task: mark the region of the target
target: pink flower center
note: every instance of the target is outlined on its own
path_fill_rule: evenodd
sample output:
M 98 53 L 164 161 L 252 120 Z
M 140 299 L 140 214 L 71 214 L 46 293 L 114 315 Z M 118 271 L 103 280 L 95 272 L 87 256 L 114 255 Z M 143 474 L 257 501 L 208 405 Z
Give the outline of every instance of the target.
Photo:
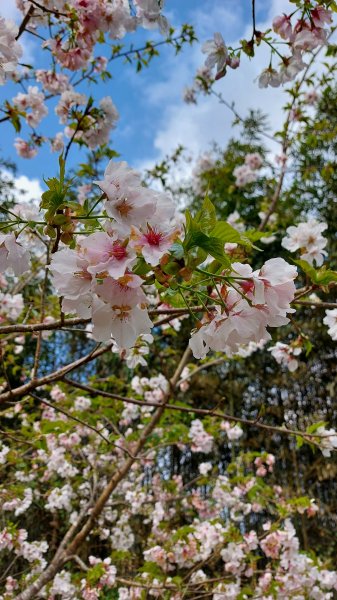
M 127 253 L 126 248 L 117 241 L 113 243 L 113 246 L 109 254 L 118 260 L 123 260 L 127 255 Z
M 161 241 L 162 241 L 163 235 L 161 232 L 158 232 L 151 228 L 150 227 L 148 233 L 145 234 L 145 237 L 150 246 L 159 246 Z
M 254 289 L 254 282 L 251 280 L 242 280 L 241 282 L 240 280 L 240 285 L 243 290 L 246 294 L 253 291 Z

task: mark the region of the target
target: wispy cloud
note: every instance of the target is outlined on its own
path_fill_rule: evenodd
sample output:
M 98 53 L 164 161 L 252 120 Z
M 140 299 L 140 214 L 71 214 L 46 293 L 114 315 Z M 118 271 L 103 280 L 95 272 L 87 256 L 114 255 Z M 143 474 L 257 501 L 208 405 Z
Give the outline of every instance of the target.
M 224 145 L 233 133 L 232 127 L 233 115 L 212 96 L 200 97 L 197 106 L 183 104 L 182 96 L 183 88 L 192 83 L 194 74 L 204 60 L 200 45 L 196 45 L 190 52 L 185 52 L 175 59 L 169 58 L 163 66 L 165 77 L 159 82 L 153 82 L 147 91 L 147 100 L 154 108 L 161 109 L 161 118 L 153 142 L 154 155 L 138 162 L 139 168 L 159 160 L 176 148 L 178 144 L 183 144 L 195 154 L 205 151 L 210 143 L 215 142 Z M 215 88 L 230 103 L 234 102 L 239 113 L 245 116 L 250 108 L 258 109 L 268 115 L 271 130 L 277 130 L 282 124 L 282 107 L 286 99 L 282 88 L 274 89 L 259 89 L 256 79 L 269 62 L 269 49 L 263 44 L 258 50 L 253 60 L 243 55 L 240 68 L 235 71 L 229 71 L 226 77 L 217 83 Z M 224 8 L 222 0 L 216 0 L 211 3 L 206 3 L 195 11 L 193 18 L 201 42 L 211 37 L 215 31 L 221 31 L 227 43 L 237 45 L 240 37 L 250 38 L 251 32 L 251 23 L 250 14 L 245 13 L 243 9 L 244 3 L 229 1 Z M 257 26 L 262 30 L 270 26 L 271 19 L 276 15 L 287 11 L 291 6 L 287 0 L 274 0 L 269 4 L 268 9 L 258 13 L 264 20 Z

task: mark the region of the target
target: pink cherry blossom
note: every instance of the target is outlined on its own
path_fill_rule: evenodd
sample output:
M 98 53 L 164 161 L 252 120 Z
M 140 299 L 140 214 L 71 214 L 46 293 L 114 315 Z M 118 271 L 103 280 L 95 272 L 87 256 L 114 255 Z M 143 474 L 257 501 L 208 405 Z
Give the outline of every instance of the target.
M 8 268 L 17 275 L 20 275 L 29 269 L 29 259 L 30 255 L 28 251 L 23 248 L 20 243 L 18 243 L 14 233 L 4 234 L 0 233 L 0 272 L 5 272 Z
M 134 227 L 133 226 L 131 233 L 131 244 L 136 250 L 136 251 L 141 253 L 147 262 L 153 266 L 156 266 L 163 255 L 172 245 L 179 232 L 175 229 L 168 230 L 164 231 L 158 227 L 151 227 L 148 223 L 147 230 L 143 233 Z
M 14 144 L 14 145 L 19 156 L 29 159 L 35 157 L 38 151 L 37 149 L 32 143 L 24 141 L 22 138 L 16 138 Z
M 132 248 L 122 241 L 118 239 L 118 233 L 112 236 L 104 232 L 96 232 L 80 242 L 80 246 L 83 251 L 83 254 L 90 264 L 87 271 L 93 275 L 100 273 L 106 272 L 112 277 L 116 279 L 123 276 L 128 268 L 130 268 L 135 263 L 136 255 Z
M 20 43 L 16 41 L 16 36 L 18 32 L 18 28 L 13 22 L 5 20 L 4 18 L 0 17 L 0 85 L 3 85 L 7 76 L 15 72 L 19 59 L 22 55 L 23 52 Z
M 277 33 L 284 39 L 290 39 L 292 34 L 292 30 L 291 21 L 290 17 L 284 14 L 283 15 L 275 17 L 272 22 L 273 30 Z
M 221 34 L 222 33 L 216 32 L 213 40 L 209 40 L 204 43 L 202 47 L 202 52 L 207 55 L 205 63 L 205 67 L 212 69 L 215 65 L 218 74 L 226 67 L 228 56 L 228 50 Z

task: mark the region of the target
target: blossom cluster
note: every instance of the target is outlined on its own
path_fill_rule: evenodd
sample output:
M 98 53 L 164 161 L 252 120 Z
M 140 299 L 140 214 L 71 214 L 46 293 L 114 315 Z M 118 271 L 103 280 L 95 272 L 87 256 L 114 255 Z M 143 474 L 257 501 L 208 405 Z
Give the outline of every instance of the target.
M 0 85 L 4 85 L 6 77 L 14 73 L 17 67 L 18 61 L 22 55 L 23 52 L 20 43 L 15 40 L 18 32 L 18 29 L 15 24 L 10 21 L 6 20 L 2 17 L 0 17 Z
M 209 95 L 214 82 L 226 75 L 228 67 L 235 69 L 240 66 L 240 50 L 250 57 L 254 56 L 254 45 L 260 45 L 264 40 L 271 47 L 272 55 L 277 54 L 282 59 L 279 70 L 274 68 L 271 60 L 268 67 L 262 71 L 258 79 L 259 88 L 265 88 L 269 86 L 278 87 L 293 80 L 308 65 L 304 60 L 305 53 L 313 50 L 327 43 L 329 32 L 333 22 L 331 10 L 322 6 L 316 6 L 306 9 L 296 23 L 292 22 L 298 11 L 294 11 L 291 15 L 284 14 L 273 19 L 273 30 L 289 48 L 291 53 L 287 56 L 281 54 L 277 47 L 281 41 L 272 39 L 268 36 L 268 32 L 262 32 L 255 29 L 251 40 L 241 40 L 242 47 L 236 49 L 228 48 L 220 32 L 214 33 L 214 37 L 203 44 L 202 51 L 207 55 L 204 67 L 197 72 L 193 86 L 185 89 L 184 99 L 187 103 L 196 104 L 198 91 Z M 308 95 L 308 104 L 316 101 L 318 95 Z M 212 74 L 213 68 L 216 67 L 214 78 Z
M 175 584 L 175 577 L 186 577 L 186 590 L 191 598 L 200 590 L 215 598 L 226 592 L 224 586 L 231 586 L 240 594 L 243 587 L 250 587 L 252 597 L 256 599 L 274 589 L 286 600 L 299 590 L 309 598 L 330 597 L 337 584 L 337 574 L 300 550 L 299 540 L 292 522 L 298 513 L 313 517 L 318 509 L 312 499 L 288 499 L 279 485 L 269 486 L 266 481 L 276 466 L 275 457 L 269 453 L 257 453 L 240 458 L 221 474 L 212 453 L 216 438 L 206 432 L 203 421 L 194 419 L 187 436 L 192 442 L 192 451 L 210 455 L 207 464 L 198 456 L 200 479 L 185 487 L 182 476 L 171 474 L 170 480 L 160 469 L 163 459 L 161 447 L 165 444 L 165 431 L 159 427 L 154 431 L 159 440 L 159 447 L 150 447 L 120 484 L 98 518 L 93 535 L 87 537 L 85 551 L 80 561 L 59 570 L 39 594 L 40 598 L 100 600 L 112 589 L 120 599 L 137 598 L 146 585 L 150 597 L 164 598 L 168 588 L 173 598 L 181 599 L 179 588 Z M 24 575 L 8 573 L 3 594 L 4 600 L 10 600 L 47 566 L 48 543 L 39 539 L 28 541 L 30 533 L 21 526 L 38 512 L 41 522 L 53 527 L 62 514 L 61 539 L 65 528 L 75 523 L 79 513 L 93 497 L 104 489 L 110 473 L 120 465 L 123 444 L 142 428 L 142 420 L 149 417 L 144 410 L 135 421 L 124 422 L 125 405 L 118 404 L 119 426 L 128 428 L 108 449 L 101 435 L 79 423 L 75 423 L 57 409 L 66 407 L 70 414 L 85 416 L 100 434 L 107 437 L 113 430 L 101 423 L 100 398 L 91 400 L 85 396 L 68 396 L 58 384 L 48 390 L 53 406 L 45 405 L 37 409 L 19 404 L 16 416 L 28 433 L 33 430 L 40 440 L 35 449 L 18 460 L 19 452 L 12 440 L 1 446 L 0 463 L 6 466 L 7 479 L 0 489 L 0 503 L 3 513 L 15 519 L 15 527 L 10 520 L 0 534 L 0 552 L 20 557 L 27 569 Z M 148 401 L 159 400 L 169 391 L 168 380 L 160 373 L 152 378 L 134 377 L 130 385 L 134 392 Z M 319 435 L 324 435 L 323 449 L 327 457 L 336 444 L 336 433 L 321 426 Z M 126 578 L 123 565 L 117 557 L 120 552 L 125 556 L 137 556 L 140 571 L 132 567 Z M 232 442 L 242 435 L 242 429 L 225 421 L 220 428 Z M 181 449 L 181 434 L 172 437 L 172 432 L 167 439 Z M 136 534 L 141 522 L 148 532 L 143 539 Z M 104 542 L 104 549 L 97 557 L 97 538 Z M 12 418 L 13 408 L 4 412 L 4 421 Z M 215 576 L 224 578 L 225 584 L 212 583 Z M 255 524 L 253 530 L 249 523 L 250 514 Z M 264 566 L 264 574 L 260 573 L 260 560 Z M 158 568 L 154 575 L 153 562 Z
M 298 361 L 296 357 L 302 352 L 302 348 L 298 345 L 289 345 L 281 342 L 277 342 L 274 346 L 269 347 L 268 350 L 275 359 L 277 363 L 285 366 L 290 372 L 294 372 L 298 367 Z
M 329 30 L 325 27 L 332 24 L 332 11 L 322 6 L 317 6 L 309 11 L 307 15 L 303 16 L 293 24 L 292 21 L 292 15 L 283 15 L 275 17 L 273 21 L 273 29 L 289 46 L 292 54 L 282 57 L 282 62 L 279 71 L 270 66 L 262 72 L 259 78 L 259 87 L 263 88 L 268 86 L 277 87 L 294 79 L 298 73 L 307 67 L 307 63 L 303 59 L 304 54 L 313 50 L 327 42 Z
M 23 248 L 17 241 L 15 234 L 13 233 L 4 234 L 0 233 L 0 273 L 3 273 L 7 271 L 14 273 L 16 275 L 20 275 L 29 269 L 29 259 L 30 255 L 29 251 Z
M 68 313 L 75 313 L 84 318 L 92 317 L 93 326 L 92 334 L 95 340 L 106 341 L 112 336 L 120 348 L 130 349 L 140 334 L 149 334 L 152 325 L 146 309 L 148 302 L 142 287 L 143 279 L 132 271 L 140 256 L 149 264 L 154 267 L 171 246 L 180 231 L 174 223 L 175 207 L 169 195 L 143 187 L 138 173 L 131 169 L 124 163 L 115 163 L 111 161 L 105 172 L 104 180 L 97 182 L 106 197 L 104 203 L 105 209 L 110 219 L 106 225 L 107 231 L 99 231 L 78 241 L 76 250 L 64 248 L 54 254 L 50 266 L 58 293 L 63 299 L 63 310 Z
M 337 309 L 329 309 L 327 310 L 326 311 L 326 315 L 323 320 L 323 323 L 328 326 L 328 332 L 331 337 L 334 341 L 337 341 Z
M 163 2 L 157 2 L 157 0 L 134 0 L 132 10 L 129 2 L 122 0 L 111 2 L 107 0 L 74 0 L 68 1 L 60 0 L 55 7 L 55 2 L 45 1 L 42 8 L 36 5 L 31 4 L 29 0 L 21 0 L 17 3 L 19 8 L 25 15 L 30 7 L 34 8 L 34 20 L 41 26 L 48 25 L 48 11 L 56 16 L 60 27 L 56 34 L 44 42 L 44 46 L 50 48 L 57 62 L 64 68 L 74 71 L 86 68 L 93 57 L 94 46 L 99 42 L 102 35 L 106 35 L 111 39 L 121 39 L 129 32 L 134 32 L 139 25 L 147 29 L 159 27 L 162 33 L 167 33 L 169 29 L 168 21 L 162 13 Z
M 42 135 L 38 135 L 35 129 L 49 112 L 45 102 L 54 96 L 62 95 L 60 101 L 61 107 L 64 100 L 63 95 L 78 96 L 77 109 L 67 116 L 65 135 L 93 149 L 108 142 L 111 129 L 115 126 L 119 114 L 109 97 L 103 98 L 98 108 L 88 107 L 89 100 L 83 95 L 75 92 L 69 75 L 63 70 L 77 71 L 83 69 L 81 80 L 106 72 L 108 58 L 104 56 L 94 56 L 94 48 L 107 35 L 111 39 L 120 39 L 130 32 L 134 32 L 139 26 L 148 29 L 159 28 L 163 35 L 168 35 L 171 27 L 162 12 L 165 2 L 154 0 L 134 0 L 133 4 L 123 0 L 77 0 L 52 2 L 47 0 L 40 5 L 29 0 L 18 0 L 17 6 L 27 20 L 26 29 L 44 40 L 42 47 L 51 51 L 54 65 L 52 69 L 34 69 L 23 66 L 21 70 L 17 69 L 18 61 L 22 54 L 21 45 L 15 40 L 19 29 L 10 21 L 0 18 L 0 84 L 4 84 L 6 77 L 11 76 L 15 81 L 34 80 L 42 85 L 43 92 L 35 85 L 30 85 L 12 99 L 12 106 L 8 102 L 5 111 L 18 132 L 23 118 L 32 129 L 29 139 L 16 138 L 14 145 L 20 157 L 30 159 L 35 157 L 40 146 L 49 139 Z M 50 141 L 52 150 L 59 153 L 63 150 L 62 132 L 58 132 Z M 43 27 L 49 32 L 50 38 L 45 41 Z M 78 110 L 80 105 L 86 105 L 85 113 Z M 58 105 L 56 113 L 61 109 Z
M 255 182 L 259 176 L 258 171 L 261 167 L 263 163 L 263 159 L 259 153 L 248 153 L 245 157 L 244 165 L 235 167 L 233 174 L 235 178 L 235 183 L 237 187 L 243 187 L 250 183 Z
M 45 97 L 43 93 L 39 91 L 38 86 L 29 86 L 27 93 L 20 92 L 13 98 L 12 102 L 20 111 L 24 111 L 26 118 L 27 124 L 33 128 L 37 126 L 41 121 L 48 113 L 48 109 L 44 103 Z M 27 109 L 31 109 L 31 112 L 27 113 Z
M 282 239 L 282 246 L 291 252 L 294 252 L 300 249 L 301 253 L 301 259 L 306 260 L 311 265 L 315 262 L 317 266 L 321 266 L 327 253 L 324 249 L 327 244 L 327 239 L 322 236 L 322 232 L 326 230 L 328 226 L 323 222 L 318 222 L 316 219 L 312 218 L 307 221 L 299 223 L 297 226 L 291 226 L 286 229 L 287 236 Z
M 289 265 L 283 258 L 269 259 L 261 269 L 254 272 L 250 266 L 237 263 L 232 263 L 233 276 L 238 275 L 237 290 L 224 285 L 220 291 L 224 304 L 224 309 L 218 308 L 212 313 L 208 315 L 207 320 L 191 337 L 190 345 L 195 357 L 204 358 L 210 349 L 217 351 L 225 352 L 228 356 L 238 353 L 241 345 L 253 341 L 258 343 L 262 340 L 271 339 L 266 327 L 277 327 L 288 322 L 287 314 L 295 311 L 290 305 L 294 298 L 295 290 L 294 280 L 297 275 L 296 267 Z

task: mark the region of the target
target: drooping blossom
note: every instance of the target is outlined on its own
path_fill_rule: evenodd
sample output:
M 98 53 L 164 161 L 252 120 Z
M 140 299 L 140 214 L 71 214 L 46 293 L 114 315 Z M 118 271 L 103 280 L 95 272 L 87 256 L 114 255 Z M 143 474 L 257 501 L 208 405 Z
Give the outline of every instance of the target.
M 262 339 L 266 340 L 271 339 L 266 326 L 277 327 L 288 323 L 287 314 L 295 311 L 289 306 L 294 298 L 295 290 L 294 280 L 297 275 L 296 267 L 290 265 L 280 258 L 268 260 L 260 270 L 254 272 L 250 266 L 239 263 L 232 263 L 233 272 L 238 274 L 242 278 L 236 283 L 247 299 L 246 299 L 236 290 L 225 286 L 221 288 L 221 293 L 226 310 L 222 311 L 219 306 L 213 314 L 208 315 L 208 321 L 199 328 L 192 336 L 190 340 L 190 346 L 195 358 L 204 358 L 210 349 L 223 352 L 230 356 L 238 352 L 242 344 L 247 344 L 252 341 L 259 343 Z
M 21 275 L 29 269 L 30 260 L 29 259 L 29 252 L 22 247 L 20 243 L 18 243 L 14 233 L 4 234 L 0 233 L 0 272 L 4 272 L 10 269 L 16 275 Z
M 272 25 L 274 31 L 278 34 L 284 39 L 290 39 L 292 34 L 292 30 L 291 21 L 290 17 L 284 14 L 280 16 L 276 16 L 273 20 Z
M 290 372 L 294 372 L 298 367 L 298 361 L 295 357 L 302 353 L 302 348 L 298 346 L 294 346 L 286 344 L 280 342 L 276 342 L 276 344 L 268 349 L 268 350 L 278 363 L 284 365 Z
M 158 26 L 162 34 L 168 34 L 170 26 L 168 21 L 166 17 L 160 13 L 164 6 L 164 0 L 134 0 L 136 7 L 136 13 L 139 20 L 142 26 L 147 29 L 152 29 Z
M 16 138 L 14 144 L 14 146 L 17 152 L 20 157 L 29 159 L 35 157 L 38 151 L 36 147 L 30 142 L 27 142 L 21 138 Z
M 205 66 L 210 69 L 216 66 L 217 74 L 221 73 L 225 68 L 229 57 L 228 49 L 220 32 L 216 32 L 213 39 L 205 42 L 202 47 L 202 52 L 207 55 L 205 62 Z
M 12 22 L 0 17 L 0 85 L 4 85 L 7 77 L 15 72 L 19 60 L 23 53 L 22 48 L 19 42 L 17 42 L 16 37 L 18 30 L 17 26 Z
M 44 103 L 45 97 L 43 93 L 39 91 L 38 86 L 28 86 L 28 92 L 26 93 L 19 92 L 13 99 L 13 103 L 19 110 L 24 112 L 27 123 L 29 125 L 32 127 L 36 127 L 40 122 L 48 113 L 48 109 Z M 31 113 L 26 111 L 31 108 Z
M 328 326 L 328 333 L 334 341 L 337 341 L 337 308 L 335 309 L 329 309 L 325 311 L 325 315 L 326 315 L 323 320 L 323 323 Z
M 143 366 L 147 366 L 147 360 L 146 358 L 150 351 L 149 343 L 150 344 L 155 340 L 151 334 L 141 334 L 134 344 L 130 349 L 121 351 L 119 347 L 115 344 L 112 348 L 112 352 L 120 354 L 121 358 L 125 360 L 126 365 L 131 369 L 133 369 L 139 365 Z
M 318 442 L 323 455 L 326 457 L 330 457 L 332 451 L 337 450 L 337 432 L 333 429 L 327 429 L 323 426 L 321 426 L 316 430 L 315 434 L 322 436 L 320 439 L 316 438 L 314 440 Z

